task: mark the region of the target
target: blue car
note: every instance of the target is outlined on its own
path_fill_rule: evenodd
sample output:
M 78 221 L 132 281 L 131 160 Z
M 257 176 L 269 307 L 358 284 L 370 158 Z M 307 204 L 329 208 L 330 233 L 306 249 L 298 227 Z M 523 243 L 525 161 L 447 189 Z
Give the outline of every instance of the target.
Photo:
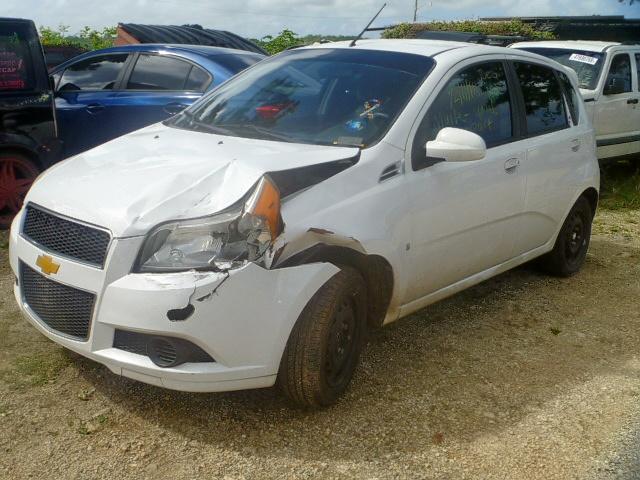
M 62 145 L 62 158 L 69 157 L 132 131 L 163 120 L 181 111 L 207 92 L 242 70 L 263 59 L 263 55 L 247 51 L 207 46 L 138 44 L 117 47 L 90 52 L 74 58 L 58 66 L 51 72 L 54 79 L 58 127 Z

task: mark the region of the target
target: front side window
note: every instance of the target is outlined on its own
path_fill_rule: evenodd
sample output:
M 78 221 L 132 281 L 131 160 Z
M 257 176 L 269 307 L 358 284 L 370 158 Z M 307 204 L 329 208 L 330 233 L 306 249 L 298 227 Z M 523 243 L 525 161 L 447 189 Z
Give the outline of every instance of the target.
M 225 135 L 312 144 L 367 147 L 381 139 L 431 70 L 435 62 L 429 57 L 407 53 L 341 48 L 291 50 L 265 60 L 230 80 L 188 110 L 167 122 L 169 126 Z
M 463 70 L 450 79 L 434 101 L 418 129 L 413 147 L 412 158 L 426 158 L 425 146 L 427 142 L 435 139 L 439 131 L 446 127 L 459 128 L 473 132 L 481 136 L 489 147 L 506 142 L 513 137 L 511 101 L 505 72 L 502 62 L 492 62 L 472 66 Z
M 14 27 L 0 23 L 0 91 L 17 91 L 33 89 L 35 86 L 35 81 L 29 43 L 26 33 L 26 28 L 20 26 Z
M 629 54 L 618 54 L 613 57 L 605 85 L 605 95 L 608 89 L 610 94 L 615 94 L 631 92 L 632 90 L 632 79 L 631 60 Z
M 155 55 L 141 54 L 137 60 L 127 85 L 127 89 L 134 90 L 159 90 L 178 91 L 185 90 L 185 85 L 192 67 L 190 63 L 171 57 L 160 55 Z
M 63 91 L 92 90 L 112 90 L 115 85 L 129 54 L 114 54 L 95 57 L 80 61 L 66 68 L 59 82 L 58 90 Z
M 561 87 L 554 73 L 550 68 L 530 63 L 515 62 L 515 68 L 523 94 L 525 103 L 526 125 L 528 135 L 538 135 L 569 127 Z
M 596 89 L 604 61 L 604 56 L 602 53 L 561 48 L 532 47 L 534 48 L 523 48 L 523 50 L 538 54 L 554 60 L 574 70 L 577 74 L 579 87 L 588 90 L 594 90 Z

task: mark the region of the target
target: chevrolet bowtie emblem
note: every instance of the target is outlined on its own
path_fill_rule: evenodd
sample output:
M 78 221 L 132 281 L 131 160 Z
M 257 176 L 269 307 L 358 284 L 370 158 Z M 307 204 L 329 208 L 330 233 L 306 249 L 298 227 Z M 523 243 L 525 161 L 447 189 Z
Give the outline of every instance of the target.
M 41 270 L 46 275 L 56 274 L 61 266 L 53 260 L 51 256 L 45 255 L 39 255 L 37 259 L 36 264 Z

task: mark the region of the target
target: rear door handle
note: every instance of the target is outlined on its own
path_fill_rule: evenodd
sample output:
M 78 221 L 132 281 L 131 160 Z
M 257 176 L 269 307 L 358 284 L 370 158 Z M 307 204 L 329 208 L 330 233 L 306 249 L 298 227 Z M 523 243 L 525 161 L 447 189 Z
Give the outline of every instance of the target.
M 164 107 L 164 111 L 169 114 L 174 115 L 181 112 L 183 110 L 188 106 L 177 102 L 173 102 L 173 103 L 166 104 Z
M 518 168 L 520 164 L 520 160 L 519 159 L 514 157 L 507 160 L 504 165 L 504 168 L 507 173 L 512 173 Z
M 103 105 L 96 103 L 92 104 L 86 105 L 86 109 L 89 113 L 93 114 L 101 112 L 106 108 Z
M 571 142 L 571 150 L 574 152 L 578 152 L 580 149 L 581 145 L 581 141 L 578 139 L 573 139 Z
M 639 102 L 640 101 L 636 98 L 634 99 L 629 99 L 627 100 L 627 104 L 638 104 Z

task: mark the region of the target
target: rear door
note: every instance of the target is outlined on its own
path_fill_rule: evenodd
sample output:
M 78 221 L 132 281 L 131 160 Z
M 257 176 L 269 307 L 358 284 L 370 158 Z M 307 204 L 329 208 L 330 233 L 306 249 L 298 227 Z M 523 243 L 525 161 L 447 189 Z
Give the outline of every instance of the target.
M 596 103 L 596 109 L 594 119 L 594 125 L 596 129 L 600 158 L 604 158 L 632 153 L 640 149 L 640 104 L 640 93 L 637 88 L 637 80 L 634 65 L 635 60 L 629 52 L 620 52 L 613 54 L 604 83 L 602 94 Z
M 521 88 L 520 107 L 525 116 L 524 137 L 526 156 L 521 166 L 521 173 L 526 179 L 525 209 L 519 225 L 515 249 L 518 255 L 524 254 L 548 243 L 554 236 L 572 202 L 579 172 L 584 163 L 582 159 L 591 146 L 590 129 L 584 120 L 579 118 L 580 109 L 577 103 L 582 100 L 572 86 L 566 75 L 542 64 L 518 60 L 512 62 L 515 76 Z
M 56 106 L 58 113 L 60 132 L 66 157 L 76 154 L 101 144 L 124 133 L 117 121 L 115 107 L 117 103 L 117 93 L 121 83 L 129 57 L 129 53 L 110 53 L 86 58 L 70 65 L 58 76 L 56 88 Z
M 201 97 L 203 93 L 213 80 L 212 75 L 199 66 L 185 59 L 169 55 L 150 53 L 140 53 L 135 59 L 132 69 L 125 82 L 123 90 L 118 93 L 117 121 L 129 132 L 163 120 L 178 113 Z

